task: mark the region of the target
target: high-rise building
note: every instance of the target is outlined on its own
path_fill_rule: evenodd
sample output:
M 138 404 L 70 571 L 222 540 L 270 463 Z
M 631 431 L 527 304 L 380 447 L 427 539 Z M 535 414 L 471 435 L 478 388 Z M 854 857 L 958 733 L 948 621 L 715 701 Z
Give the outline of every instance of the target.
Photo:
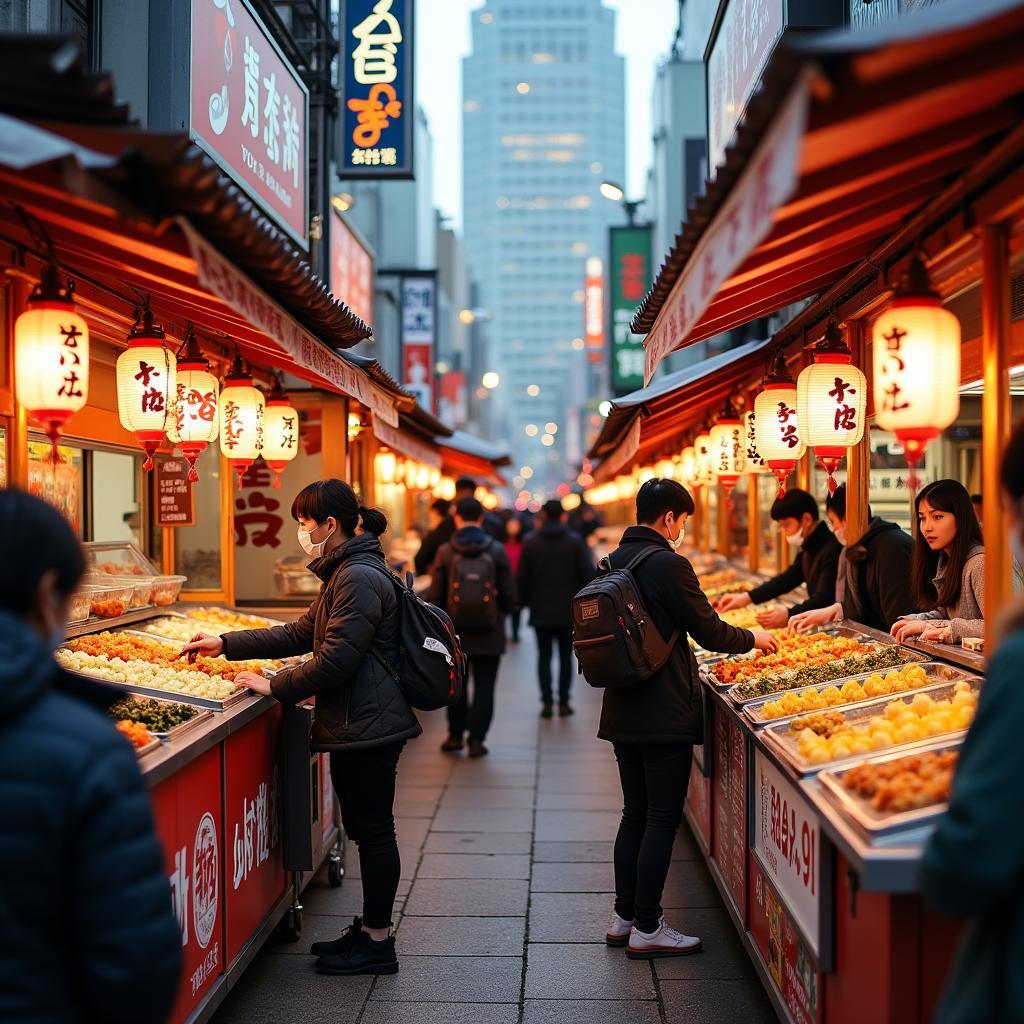
M 572 473 L 570 441 L 580 433 L 568 424 L 586 415 L 586 403 L 604 398 L 603 374 L 581 372 L 590 355 L 583 349 L 585 265 L 588 257 L 607 258 L 608 225 L 622 221 L 622 210 L 599 195 L 602 179 L 625 184 L 625 100 L 624 59 L 614 49 L 615 14 L 598 0 L 567 0 L 529 3 L 524 0 L 489 0 L 472 15 L 473 50 L 463 63 L 463 161 L 464 230 L 482 307 L 489 312 L 489 351 L 484 354 L 489 369 L 499 374 L 502 385 L 488 396 L 501 441 L 511 447 L 518 467 L 531 466 L 530 489 L 548 490 Z M 551 440 L 548 424 L 558 427 Z

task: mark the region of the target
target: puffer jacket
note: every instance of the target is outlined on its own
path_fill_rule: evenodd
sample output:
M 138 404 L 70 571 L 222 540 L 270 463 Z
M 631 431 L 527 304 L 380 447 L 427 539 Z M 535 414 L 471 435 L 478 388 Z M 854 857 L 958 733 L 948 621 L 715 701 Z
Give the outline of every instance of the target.
M 846 589 L 843 604 L 844 616 L 885 633 L 900 616 L 913 612 L 916 602 L 913 592 L 911 570 L 913 539 L 896 524 L 874 516 L 861 540 L 846 550 Z
M 546 522 L 525 541 L 518 573 L 519 599 L 524 606 L 529 607 L 531 626 L 543 628 L 570 628 L 572 623 L 571 606 L 574 595 L 595 577 L 595 570 L 589 548 L 581 537 L 561 522 Z
M 335 751 L 378 746 L 417 736 L 423 731 L 387 666 L 399 664 L 399 621 L 397 597 L 388 575 L 383 549 L 377 536 L 362 533 L 308 565 L 324 584 L 318 597 L 301 619 L 287 625 L 223 634 L 224 654 L 231 660 L 292 657 L 313 652 L 311 660 L 275 675 L 271 684 L 273 696 L 282 703 L 295 704 L 314 696 L 317 700 L 311 742 L 313 751 Z
M 174 915 L 167 871 L 155 831 L 149 798 L 132 749 L 103 711 L 123 694 L 113 688 L 60 670 L 35 633 L 17 618 L 0 611 L 0 873 L 0 1020 L 25 1024 L 163 1024 L 174 1004 L 181 962 L 181 933 Z

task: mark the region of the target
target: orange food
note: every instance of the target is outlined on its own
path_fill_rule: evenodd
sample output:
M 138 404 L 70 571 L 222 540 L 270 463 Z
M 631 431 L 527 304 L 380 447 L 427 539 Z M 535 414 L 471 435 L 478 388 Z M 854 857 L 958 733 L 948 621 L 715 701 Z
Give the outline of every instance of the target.
M 958 758 L 958 750 L 940 752 L 928 752 L 878 764 L 862 764 L 846 773 L 843 779 L 843 786 L 870 802 L 877 810 L 893 813 L 915 810 L 948 801 Z
M 128 609 L 128 602 L 123 599 L 101 599 L 90 601 L 90 611 L 92 615 L 103 618 L 112 618 L 124 615 Z
M 777 673 L 813 665 L 824 664 L 852 654 L 865 654 L 874 649 L 852 638 L 819 633 L 815 634 L 786 634 L 778 636 L 779 650 L 773 654 L 758 653 L 755 657 L 743 660 L 724 660 L 714 665 L 712 671 L 720 684 L 731 684 L 753 679 L 766 673 Z
M 133 745 L 137 750 L 146 746 L 151 742 L 151 737 L 146 727 L 140 723 L 128 720 L 121 720 L 116 723 L 116 728 L 132 742 Z

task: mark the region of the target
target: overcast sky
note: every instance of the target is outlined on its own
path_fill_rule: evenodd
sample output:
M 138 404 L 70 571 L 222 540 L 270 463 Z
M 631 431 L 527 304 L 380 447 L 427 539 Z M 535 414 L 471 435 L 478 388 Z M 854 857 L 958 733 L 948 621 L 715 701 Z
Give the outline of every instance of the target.
M 417 5 L 417 60 L 416 79 L 417 99 L 427 112 L 434 141 L 434 203 L 457 224 L 461 224 L 461 145 L 462 111 L 461 58 L 471 50 L 470 12 L 483 6 L 482 0 L 421 0 Z M 616 11 L 616 51 L 626 57 L 626 97 L 628 157 L 626 186 L 629 197 L 642 196 L 651 152 L 651 93 L 657 62 L 668 53 L 676 29 L 678 0 L 603 0 Z

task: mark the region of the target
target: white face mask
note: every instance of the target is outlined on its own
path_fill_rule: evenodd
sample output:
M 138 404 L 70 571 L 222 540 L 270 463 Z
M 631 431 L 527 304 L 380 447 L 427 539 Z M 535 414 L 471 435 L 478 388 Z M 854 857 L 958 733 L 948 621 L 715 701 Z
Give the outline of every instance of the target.
M 318 543 L 311 541 L 311 531 L 300 529 L 297 532 L 297 538 L 298 542 L 306 554 L 313 558 L 318 558 L 322 556 L 327 542 L 334 531 L 333 528 L 324 541 Z
M 799 529 L 792 534 L 786 534 L 785 537 L 786 542 L 793 548 L 798 548 L 802 546 L 803 542 L 803 538 Z
M 682 544 L 685 536 L 685 527 L 681 525 L 678 535 L 674 540 L 672 539 L 666 538 L 673 551 L 678 550 Z

